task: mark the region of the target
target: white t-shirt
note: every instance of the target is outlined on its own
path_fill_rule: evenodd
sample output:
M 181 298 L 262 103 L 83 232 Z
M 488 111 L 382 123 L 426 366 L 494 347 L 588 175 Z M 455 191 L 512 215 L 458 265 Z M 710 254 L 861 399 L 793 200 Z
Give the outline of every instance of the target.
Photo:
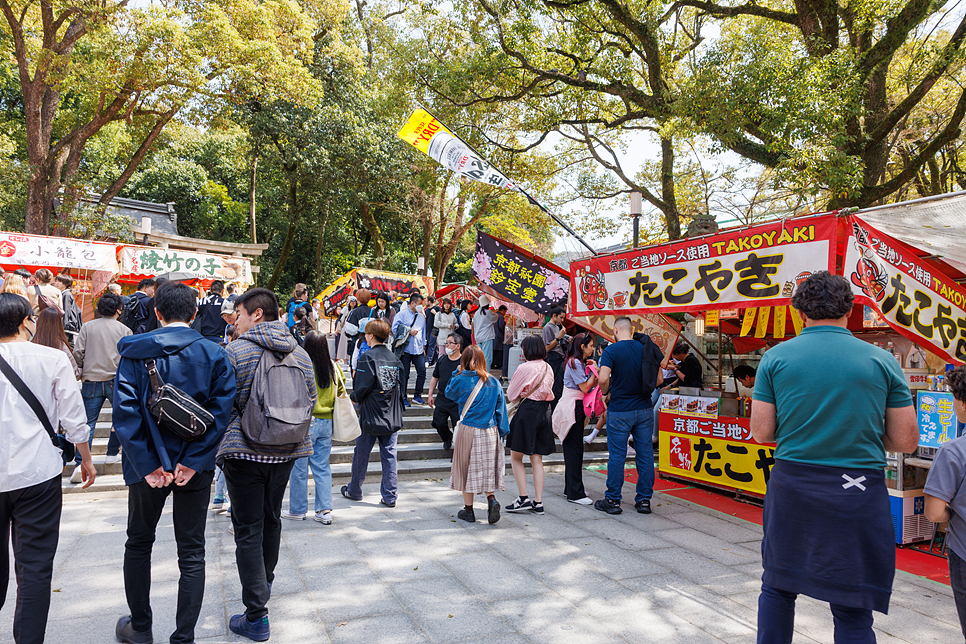
M 0 493 L 21 489 L 42 483 L 60 475 L 64 469 L 61 451 L 53 445 L 51 437 L 26 401 L 5 376 L 0 375 L 0 481 Z M 89 432 L 84 404 L 71 364 L 63 351 L 27 342 L 0 343 L 0 354 L 34 394 L 46 412 L 53 428 L 62 427 L 69 441 L 76 444 L 87 441 Z

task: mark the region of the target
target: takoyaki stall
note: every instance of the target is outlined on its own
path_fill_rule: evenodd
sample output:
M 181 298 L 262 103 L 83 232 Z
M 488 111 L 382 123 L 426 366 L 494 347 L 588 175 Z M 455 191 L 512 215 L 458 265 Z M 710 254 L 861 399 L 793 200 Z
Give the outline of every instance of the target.
M 900 362 L 913 389 L 936 388 L 946 365 L 966 361 L 966 257 L 951 260 L 946 255 L 964 254 L 951 243 L 948 248 L 934 240 L 913 245 L 913 228 L 903 231 L 900 239 L 883 229 L 882 221 L 901 220 L 906 209 L 922 208 L 920 202 L 891 205 L 885 218 L 882 208 L 814 214 L 724 230 L 718 233 L 578 260 L 571 264 L 570 315 L 576 318 L 606 315 L 637 316 L 688 311 L 744 352 L 768 347 L 799 335 L 803 321 L 790 305 L 796 286 L 814 272 L 826 270 L 845 277 L 851 283 L 856 300 L 848 327 L 856 336 L 881 346 Z M 659 403 L 659 473 L 759 498 L 766 492 L 775 445 L 757 443 L 750 434 L 751 397 L 725 391 L 720 374 L 717 382 L 665 392 Z M 920 414 L 921 444 L 936 445 L 956 437 L 955 420 L 951 413 L 939 416 L 939 398 L 926 392 L 929 419 Z M 899 507 L 908 504 L 910 494 L 920 493 L 924 477 L 909 473 L 908 462 L 917 459 L 892 454 L 889 462 Z M 960 194 L 934 198 L 929 206 L 966 212 L 966 197 Z M 913 531 L 919 533 L 932 532 L 931 523 Z M 898 525 L 897 542 L 904 529 Z

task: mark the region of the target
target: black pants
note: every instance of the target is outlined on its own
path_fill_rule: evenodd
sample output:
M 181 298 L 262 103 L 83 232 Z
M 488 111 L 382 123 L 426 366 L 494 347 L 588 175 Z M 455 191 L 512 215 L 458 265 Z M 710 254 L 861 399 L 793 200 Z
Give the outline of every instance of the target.
M 575 423 L 571 428 L 562 442 L 562 449 L 565 465 L 565 483 L 564 494 L 570 500 L 577 500 L 587 496 L 582 482 L 582 467 L 584 448 L 584 426 L 586 418 L 582 400 L 578 398 L 575 402 Z
M 13 640 L 18 644 L 41 644 L 44 640 L 50 604 L 53 562 L 58 543 L 62 503 L 61 479 L 59 475 L 49 481 L 21 489 L 0 493 L 0 595 L 0 608 L 4 606 L 9 576 L 8 537 L 12 540 L 17 586 L 17 595 L 13 625 Z
M 952 549 L 947 549 L 948 564 L 949 568 L 951 585 L 963 635 L 966 637 L 966 562 L 953 552 Z
M 441 396 L 435 399 L 435 406 L 431 425 L 435 428 L 443 442 L 451 442 L 453 438 L 453 434 L 452 429 L 456 427 L 460 417 L 458 405 L 454 402 Z M 452 428 L 449 426 L 452 422 Z
M 563 383 L 564 365 L 565 359 L 563 355 L 552 350 L 547 356 L 546 361 L 552 368 L 554 376 L 554 382 L 552 391 L 555 399 L 551 402 L 551 409 L 554 410 L 562 395 L 563 389 Z
M 416 371 L 416 379 L 414 389 L 414 396 L 422 396 L 422 393 L 426 378 L 426 362 L 424 354 L 415 354 L 403 353 L 401 357 L 402 369 L 402 390 L 404 399 L 409 399 L 408 386 L 411 365 L 415 365 Z
M 175 630 L 170 639 L 171 644 L 194 643 L 194 631 L 202 606 L 205 587 L 205 528 L 214 470 L 195 473 L 186 485 L 178 486 L 173 483 L 167 487 L 153 488 L 143 480 L 129 486 L 127 538 L 125 548 L 123 569 L 126 598 L 131 612 L 132 626 L 137 633 L 152 629 L 153 615 L 150 604 L 151 574 L 151 555 L 156 536 L 156 529 L 168 496 L 173 494 L 173 520 L 180 574 Z
M 259 620 L 268 614 L 267 604 L 270 597 L 269 585 L 275 580 L 274 570 L 278 562 L 281 530 L 280 512 L 285 491 L 295 460 L 277 464 L 268 464 L 238 459 L 226 459 L 223 466 L 227 490 L 231 500 L 232 520 L 235 536 L 237 566 L 242 589 L 242 598 L 249 621 Z

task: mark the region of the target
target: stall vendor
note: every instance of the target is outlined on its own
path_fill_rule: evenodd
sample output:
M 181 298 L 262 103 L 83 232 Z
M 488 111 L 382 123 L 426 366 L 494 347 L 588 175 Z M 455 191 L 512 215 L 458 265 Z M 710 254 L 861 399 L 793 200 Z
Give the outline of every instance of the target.
M 741 364 L 735 367 L 732 375 L 735 381 L 741 384 L 742 387 L 750 390 L 754 390 L 756 377 L 757 374 L 756 369 L 748 365 Z
M 672 350 L 672 357 L 673 361 L 669 363 L 669 368 L 673 370 L 674 378 L 663 390 L 681 386 L 700 388 L 703 384 L 703 377 L 702 368 L 697 358 L 690 354 L 690 347 L 685 343 L 680 343 Z

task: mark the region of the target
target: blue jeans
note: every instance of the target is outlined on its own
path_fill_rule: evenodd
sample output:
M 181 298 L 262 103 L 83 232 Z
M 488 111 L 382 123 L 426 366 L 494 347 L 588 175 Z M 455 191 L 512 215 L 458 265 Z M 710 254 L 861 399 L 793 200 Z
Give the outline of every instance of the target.
M 656 387 L 652 394 L 651 399 L 653 410 L 653 417 L 652 440 L 653 444 L 658 442 L 659 422 L 659 413 L 661 393 L 660 387 Z
M 331 471 L 329 459 L 332 445 L 333 427 L 333 420 L 313 418 L 310 429 L 310 437 L 314 450 L 312 456 L 298 459 L 295 462 L 289 480 L 289 512 L 293 514 L 306 514 L 308 507 L 307 491 L 308 487 L 308 468 L 311 467 L 315 486 L 315 512 L 332 511 L 332 488 Z
M 763 584 L 759 602 L 757 644 L 791 644 L 793 636 L 796 594 Z M 875 644 L 876 640 L 873 629 L 873 617 L 871 609 L 862 609 L 830 604 L 834 626 L 833 644 Z
M 113 402 L 114 392 L 114 380 L 100 382 L 84 381 L 82 385 L 82 397 L 84 402 L 89 430 L 88 445 L 92 447 L 97 420 L 105 400 Z M 115 433 L 111 431 L 106 455 L 111 456 L 118 455 L 120 448 L 120 443 Z M 81 454 L 76 452 L 74 462 L 79 465 L 81 461 Z
M 624 464 L 626 457 L 629 436 L 633 436 L 635 443 L 635 460 L 638 476 L 636 488 L 635 503 L 652 498 L 655 475 L 651 439 L 653 416 L 652 408 L 621 412 L 607 410 L 607 436 L 609 456 L 607 473 L 606 498 L 620 503 L 622 486 L 624 481 Z
M 493 351 L 493 339 L 488 341 L 480 342 L 478 345 L 482 351 L 484 355 L 486 360 L 485 364 L 488 371 L 492 363 Z
M 382 499 L 388 503 L 395 502 L 397 495 L 397 463 L 396 452 L 397 432 L 387 436 L 374 436 L 363 431 L 356 441 L 351 471 L 351 478 L 347 491 L 350 498 L 357 500 L 361 500 L 363 496 L 362 485 L 366 477 L 370 452 L 378 440 L 380 451 L 382 470 L 381 493 Z
M 221 468 L 216 465 L 215 468 L 215 475 L 214 479 L 215 483 L 214 499 L 224 501 L 225 495 L 225 481 L 224 474 Z

